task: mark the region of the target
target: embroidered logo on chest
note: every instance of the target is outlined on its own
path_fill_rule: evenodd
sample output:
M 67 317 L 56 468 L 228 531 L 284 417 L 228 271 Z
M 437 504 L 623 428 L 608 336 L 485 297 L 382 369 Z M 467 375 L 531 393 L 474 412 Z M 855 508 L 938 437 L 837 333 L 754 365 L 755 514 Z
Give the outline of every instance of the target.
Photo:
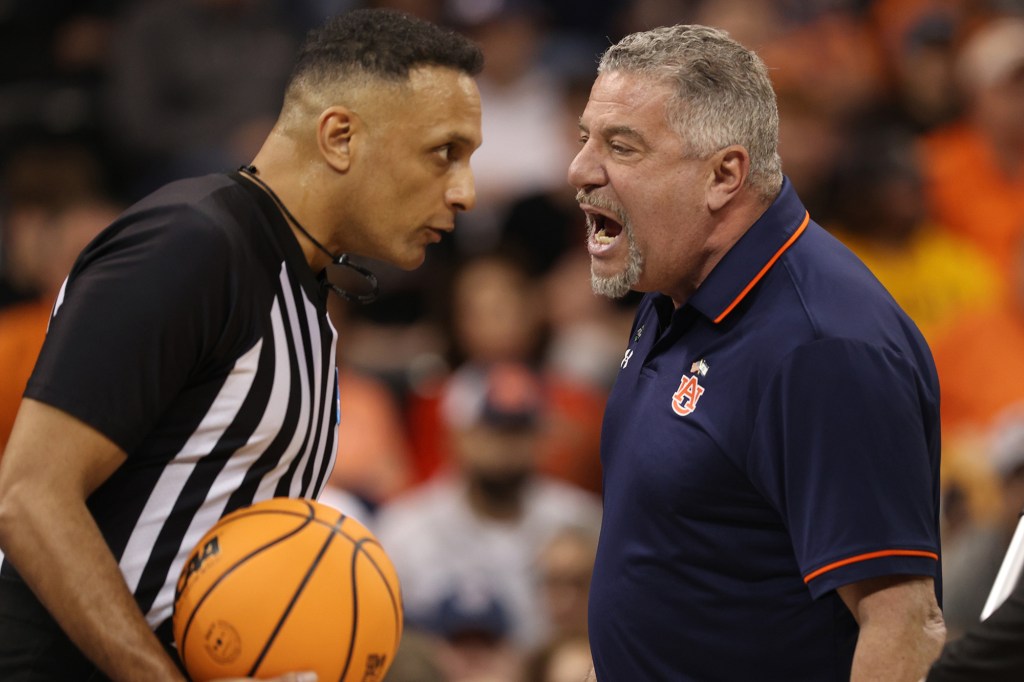
M 681 378 L 679 386 L 673 395 L 671 406 L 674 413 L 680 416 L 687 416 L 695 410 L 699 400 L 706 389 L 699 384 L 699 379 L 706 376 L 709 369 L 708 363 L 701 359 L 691 365 L 690 374 L 684 374 Z

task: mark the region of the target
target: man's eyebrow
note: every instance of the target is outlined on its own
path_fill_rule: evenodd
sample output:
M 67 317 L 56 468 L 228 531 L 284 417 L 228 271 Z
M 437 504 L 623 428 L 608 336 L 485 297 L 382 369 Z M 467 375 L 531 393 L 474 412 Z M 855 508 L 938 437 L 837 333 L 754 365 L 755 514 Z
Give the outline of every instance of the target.
M 645 142 L 644 136 L 636 129 L 627 125 L 611 125 L 601 129 L 601 133 L 606 137 L 623 136 L 641 142 Z M 589 134 L 590 132 L 587 126 L 583 123 L 581 118 L 577 126 L 581 132 Z
M 603 132 L 606 137 L 620 136 L 634 139 L 643 142 L 645 137 L 636 129 L 630 126 L 624 125 L 613 125 L 603 129 Z

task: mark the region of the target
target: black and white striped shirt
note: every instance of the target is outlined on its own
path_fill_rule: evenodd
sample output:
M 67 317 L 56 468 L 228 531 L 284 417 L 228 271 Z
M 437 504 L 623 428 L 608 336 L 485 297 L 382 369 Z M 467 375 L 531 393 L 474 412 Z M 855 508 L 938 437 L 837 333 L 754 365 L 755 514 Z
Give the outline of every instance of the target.
M 170 617 L 176 580 L 189 550 L 222 515 L 254 501 L 277 496 L 318 497 L 335 459 L 337 410 L 336 333 L 326 314 L 326 293 L 305 260 L 292 231 L 267 195 L 236 174 L 210 176 L 173 183 L 128 210 L 83 251 L 60 294 L 44 346 L 25 396 L 53 405 L 98 429 L 128 453 L 128 460 L 88 499 L 88 504 L 146 618 L 155 629 Z

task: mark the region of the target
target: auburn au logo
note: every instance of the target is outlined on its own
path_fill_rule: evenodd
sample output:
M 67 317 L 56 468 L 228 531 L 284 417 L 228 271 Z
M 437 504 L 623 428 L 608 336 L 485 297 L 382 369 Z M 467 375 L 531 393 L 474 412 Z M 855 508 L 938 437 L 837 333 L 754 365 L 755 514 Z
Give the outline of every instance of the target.
M 698 400 L 705 391 L 704 387 L 699 385 L 698 377 L 683 374 L 678 388 L 672 397 L 672 409 L 674 413 L 680 416 L 686 416 L 693 412 L 697 405 Z

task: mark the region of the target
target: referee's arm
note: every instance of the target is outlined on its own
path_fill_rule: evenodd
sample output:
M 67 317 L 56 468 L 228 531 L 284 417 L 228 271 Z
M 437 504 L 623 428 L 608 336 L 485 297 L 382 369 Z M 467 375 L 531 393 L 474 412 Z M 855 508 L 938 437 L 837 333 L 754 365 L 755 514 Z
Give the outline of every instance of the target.
M 0 543 L 8 559 L 80 650 L 113 680 L 185 681 L 148 625 L 86 505 L 86 498 L 126 460 L 125 452 L 96 430 L 62 411 L 27 398 L 22 403 L 0 466 Z
M 945 638 L 945 624 L 935 597 L 933 579 L 929 577 L 892 575 L 860 581 L 837 588 L 838 593 L 857 621 L 860 629 L 851 672 L 851 682 L 860 682 L 870 680 L 884 680 L 916 682 L 921 679 L 941 651 Z

